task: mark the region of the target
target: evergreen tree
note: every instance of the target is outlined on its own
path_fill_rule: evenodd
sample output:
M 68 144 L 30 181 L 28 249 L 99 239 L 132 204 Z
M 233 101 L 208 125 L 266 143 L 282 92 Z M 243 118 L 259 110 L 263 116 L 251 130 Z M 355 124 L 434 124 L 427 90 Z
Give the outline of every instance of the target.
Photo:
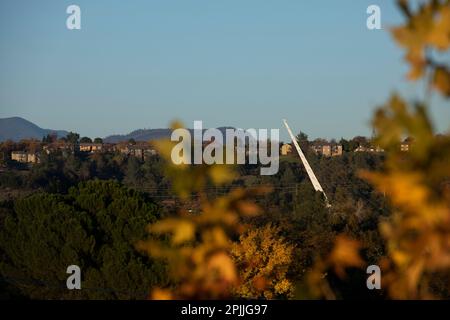
M 88 181 L 70 189 L 69 194 L 65 196 L 45 193 L 37 194 L 15 202 L 13 212 L 7 215 L 0 233 L 0 248 L 4 258 L 0 264 L 0 271 L 3 278 L 10 279 L 23 294 L 31 298 L 48 299 L 144 299 L 152 286 L 163 281 L 163 266 L 138 253 L 134 247 L 136 242 L 145 236 L 145 226 L 157 220 L 157 206 L 143 195 L 111 181 Z M 69 265 L 78 265 L 81 269 L 83 290 L 66 290 L 66 270 Z

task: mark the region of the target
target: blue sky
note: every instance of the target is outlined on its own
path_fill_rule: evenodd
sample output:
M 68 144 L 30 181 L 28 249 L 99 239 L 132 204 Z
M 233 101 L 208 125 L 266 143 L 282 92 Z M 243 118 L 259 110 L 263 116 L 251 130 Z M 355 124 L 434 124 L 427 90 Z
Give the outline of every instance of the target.
M 135 129 L 167 127 L 171 120 L 178 119 L 191 127 L 194 120 L 203 120 L 205 127 L 230 126 L 245 128 L 282 128 L 281 118 L 287 118 L 294 131 L 304 130 L 312 137 L 350 137 L 361 134 L 370 135 L 369 121 L 376 105 L 383 104 L 393 91 L 399 91 L 411 100 L 423 96 L 424 86 L 405 82 L 407 67 L 402 61 L 402 52 L 393 42 L 387 31 L 388 27 L 402 20 L 391 0 L 329 0 L 325 1 L 281 0 L 170 0 L 158 1 L 128 0 L 42 0 L 38 1 L 2 0 L 0 4 L 0 117 L 21 116 L 45 128 L 73 130 L 92 137 L 127 132 Z M 448 105 L 436 96 L 433 100 L 433 117 L 438 128 L 442 131 L 449 129 L 450 109 Z M 369 31 L 366 27 L 366 9 L 371 3 L 381 6 L 383 30 Z M 82 13 L 82 30 L 69 31 L 66 27 L 66 7 L 71 4 L 80 5 Z

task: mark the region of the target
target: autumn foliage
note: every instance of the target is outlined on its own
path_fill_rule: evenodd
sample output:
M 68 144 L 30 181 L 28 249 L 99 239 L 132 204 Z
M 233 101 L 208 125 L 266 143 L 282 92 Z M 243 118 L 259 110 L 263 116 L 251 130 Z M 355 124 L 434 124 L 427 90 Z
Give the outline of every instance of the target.
M 429 288 L 436 277 L 450 270 L 450 136 L 437 135 L 433 128 L 426 107 L 423 103 L 414 103 L 412 107 L 396 95 L 385 106 L 377 111 L 373 121 L 378 136 L 377 141 L 381 147 L 386 148 L 388 156 L 384 172 L 362 174 L 381 192 L 385 192 L 390 199 L 394 208 L 392 218 L 380 224 L 380 230 L 387 243 L 388 255 L 380 264 L 386 275 L 384 279 L 390 296 L 402 299 L 433 298 L 436 294 Z M 392 30 L 395 39 L 407 52 L 406 59 L 411 65 L 410 78 L 414 80 L 428 76 L 428 91 L 434 89 L 445 97 L 450 97 L 450 73 L 447 65 L 432 59 L 436 54 L 447 51 L 450 47 L 450 1 L 429 1 L 422 4 L 414 11 L 408 1 L 399 1 L 400 5 L 407 18 L 406 24 Z M 407 154 L 398 148 L 399 140 L 408 136 L 412 142 L 411 149 Z
M 149 226 L 148 230 L 150 234 L 159 238 L 142 241 L 137 244 L 137 248 L 155 258 L 160 258 L 168 263 L 173 288 L 155 288 L 151 296 L 152 299 L 215 299 L 232 297 L 233 291 L 240 283 L 239 273 L 231 256 L 232 240 L 245 232 L 247 226 L 243 222 L 243 218 L 257 215 L 260 209 L 250 200 L 253 196 L 267 192 L 266 188 L 235 189 L 225 196 L 209 199 L 203 191 L 207 184 L 219 185 L 228 182 L 233 178 L 234 174 L 228 166 L 219 165 L 215 166 L 199 165 L 195 166 L 185 165 L 174 165 L 171 159 L 171 153 L 173 142 L 167 140 L 159 142 L 157 146 L 161 154 L 167 161 L 166 172 L 172 179 L 174 190 L 186 204 L 194 197 L 200 204 L 200 208 L 194 209 L 183 207 L 177 212 Z M 180 126 L 175 123 L 174 128 Z
M 261 228 L 250 230 L 241 236 L 239 242 L 233 244 L 231 253 L 235 260 L 241 277 L 241 284 L 237 287 L 236 292 L 237 296 L 247 298 L 264 298 L 268 299 L 281 298 L 289 298 L 293 296 L 294 289 L 294 285 L 287 277 L 288 270 L 292 261 L 293 246 L 289 244 L 280 235 L 281 229 L 269 224 Z
M 406 52 L 405 59 L 410 65 L 409 79 L 416 80 L 428 76 L 430 85 L 439 91 L 445 96 L 450 97 L 450 71 L 447 65 L 440 63 L 433 59 L 434 53 L 441 53 L 447 51 L 450 46 L 450 2 L 447 0 L 442 1 L 438 0 L 428 1 L 422 3 L 417 10 L 413 11 L 412 1 L 402 0 L 398 0 L 399 6 L 408 20 L 405 24 L 392 29 L 392 33 L 398 44 L 404 48 Z
M 390 203 L 392 213 L 380 221 L 379 228 L 387 253 L 377 262 L 382 271 L 382 286 L 389 298 L 396 299 L 418 299 L 439 298 L 449 294 L 450 277 L 450 136 L 435 133 L 425 102 L 409 102 L 394 94 L 385 105 L 377 110 L 373 120 L 376 137 L 374 142 L 387 153 L 382 171 L 361 171 L 361 177 L 372 184 Z M 137 247 L 153 256 L 165 259 L 171 269 L 173 287 L 156 289 L 152 298 L 226 298 L 230 297 L 267 298 L 293 297 L 293 284 L 287 275 L 294 247 L 284 240 L 276 226 L 270 224 L 256 229 L 248 229 L 245 218 L 256 215 L 259 209 L 250 199 L 265 190 L 239 189 L 212 200 L 201 193 L 207 184 L 219 184 L 229 181 L 233 175 L 228 167 L 220 166 L 175 167 L 168 162 L 168 175 L 172 177 L 174 188 L 181 198 L 187 199 L 194 193 L 199 197 L 201 205 L 198 211 L 192 213 L 182 209 L 176 214 L 149 226 L 148 231 L 155 236 L 167 235 L 158 239 L 140 242 Z M 450 1 L 429 0 L 413 5 L 407 0 L 399 0 L 398 4 L 406 19 L 405 23 L 392 29 L 393 38 L 406 51 L 405 58 L 410 67 L 408 78 L 412 80 L 424 80 L 428 98 L 434 90 L 445 98 L 450 98 L 450 70 L 448 65 L 438 58 L 450 48 Z M 310 297 L 333 299 L 339 297 L 330 283 L 330 273 L 341 279 L 347 278 L 349 269 L 365 269 L 369 264 L 361 253 L 366 249 L 358 239 L 352 239 L 347 233 L 336 236 L 334 245 L 329 254 L 317 258 L 313 267 L 304 278 Z M 160 144 L 160 151 L 168 157 L 172 146 L 169 141 Z M 399 144 L 408 136 L 410 144 L 409 152 L 402 151 Z
M 450 244 L 450 137 L 446 135 L 438 135 L 434 130 L 428 112 L 427 105 L 421 102 L 408 103 L 398 95 L 393 95 L 386 105 L 377 110 L 373 120 L 373 126 L 377 135 L 375 143 L 386 151 L 387 158 L 383 170 L 378 172 L 363 171 L 360 175 L 373 184 L 378 191 L 389 199 L 393 208 L 393 212 L 389 219 L 380 222 L 380 231 L 386 243 L 387 255 L 378 262 L 383 273 L 382 282 L 390 298 L 397 299 L 427 299 L 445 297 L 449 293 Z M 406 50 L 405 60 L 410 64 L 409 80 L 425 79 L 428 96 L 435 90 L 445 98 L 450 98 L 450 79 L 449 66 L 435 59 L 438 55 L 448 51 L 450 44 L 450 1 L 424 1 L 418 6 L 412 6 L 410 2 L 401 0 L 398 3 L 406 18 L 406 23 L 391 30 L 398 44 Z M 327 298 L 334 298 L 335 296 L 326 279 L 324 271 L 334 262 L 338 262 L 337 274 L 342 277 L 344 268 L 363 266 L 359 257 L 361 245 L 348 245 L 342 250 L 342 238 L 338 239 L 335 250 L 326 261 L 328 265 L 321 260 L 310 274 L 310 282 L 318 295 Z M 400 144 L 407 136 L 411 144 L 408 152 L 401 151 Z M 340 262 L 333 258 L 337 251 L 345 252 L 348 257 Z M 356 262 L 349 266 L 349 261 Z

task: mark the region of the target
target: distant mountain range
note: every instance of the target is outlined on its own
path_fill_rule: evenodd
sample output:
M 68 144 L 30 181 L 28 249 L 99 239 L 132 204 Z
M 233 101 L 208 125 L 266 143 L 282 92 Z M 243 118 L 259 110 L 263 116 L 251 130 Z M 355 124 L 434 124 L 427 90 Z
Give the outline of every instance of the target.
M 0 141 L 4 141 L 8 140 L 19 141 L 23 139 L 31 139 L 31 138 L 40 140 L 48 134 L 52 134 L 56 133 L 57 137 L 65 137 L 68 133 L 67 131 L 61 130 L 44 129 L 40 127 L 29 121 L 19 117 L 13 117 L 9 118 L 0 118 Z
M 170 137 L 172 130 L 170 129 L 140 129 L 132 132 L 128 134 L 120 135 L 112 135 L 104 138 L 104 142 L 109 143 L 116 143 L 121 142 L 128 141 L 133 138 L 136 141 L 145 141 L 156 140 Z
M 170 138 L 173 129 L 139 129 L 125 135 L 112 135 L 105 138 L 103 142 L 110 143 L 116 143 L 121 142 L 128 141 L 132 139 L 136 141 L 144 141 L 157 140 L 166 138 Z M 225 136 L 226 129 L 231 128 L 232 127 L 221 127 L 217 129 Z M 193 129 L 188 129 L 191 133 L 193 136 Z
M 32 138 L 40 140 L 48 134 L 56 133 L 58 137 L 65 137 L 69 132 L 62 130 L 43 129 L 28 120 L 18 117 L 12 117 L 10 118 L 0 118 L 0 142 L 8 140 L 19 141 L 23 139 L 30 139 Z M 136 141 L 145 141 L 156 140 L 166 138 L 170 138 L 172 131 L 171 129 L 139 129 L 128 134 L 120 135 L 111 135 L 103 139 L 105 143 L 115 143 L 127 141 L 133 139 Z M 232 127 L 220 127 L 219 129 L 224 135 L 226 129 Z M 189 129 L 192 133 L 192 129 Z

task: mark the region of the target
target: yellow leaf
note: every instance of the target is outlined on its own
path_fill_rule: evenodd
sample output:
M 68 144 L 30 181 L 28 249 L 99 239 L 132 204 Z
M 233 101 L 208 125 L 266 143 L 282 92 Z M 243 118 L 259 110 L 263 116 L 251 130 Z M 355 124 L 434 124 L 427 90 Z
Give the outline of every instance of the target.
M 448 49 L 450 45 L 450 5 L 442 7 L 438 15 L 438 18 L 434 25 L 434 26 L 428 38 L 428 42 L 433 45 L 438 49 L 442 51 Z
M 361 247 L 360 243 L 345 236 L 341 235 L 336 238 L 335 245 L 331 253 L 329 258 L 330 262 L 334 267 L 336 274 L 342 278 L 345 276 L 345 269 L 351 267 L 361 267 L 364 263 L 359 254 L 359 251 Z
M 217 272 L 219 277 L 229 283 L 233 283 L 237 281 L 237 275 L 234 263 L 230 257 L 226 254 L 224 252 L 220 252 L 213 255 L 210 259 L 208 265 L 208 269 L 213 272 Z
M 422 50 L 412 50 L 407 53 L 407 54 L 405 58 L 410 64 L 411 65 L 411 69 L 409 73 L 408 74 L 408 79 L 413 81 L 417 80 L 423 76 L 425 72 L 426 66 L 426 62 Z
M 224 165 L 215 165 L 211 167 L 210 166 L 209 174 L 214 184 L 218 185 L 226 183 L 232 181 L 235 177 L 234 173 L 230 170 L 228 166 Z
M 165 233 L 169 233 L 169 232 L 173 234 L 171 240 L 173 244 L 180 244 L 189 241 L 193 239 L 195 234 L 195 225 L 190 221 L 182 219 L 177 219 L 174 218 L 162 220 L 150 226 L 149 229 L 151 232 L 160 234 Z
M 437 67 L 435 71 L 433 84 L 434 82 L 434 87 L 444 95 L 448 97 L 450 97 L 450 71 L 443 67 Z
M 391 253 L 392 260 L 393 260 L 395 264 L 401 268 L 403 268 L 409 261 L 409 255 L 404 252 L 397 250 L 393 250 Z
M 153 290 L 150 298 L 153 300 L 170 300 L 173 298 L 171 292 L 168 290 L 156 288 L 156 289 Z
M 162 139 L 154 142 L 154 144 L 160 155 L 162 155 L 165 159 L 170 161 L 172 149 L 174 145 L 169 139 Z

